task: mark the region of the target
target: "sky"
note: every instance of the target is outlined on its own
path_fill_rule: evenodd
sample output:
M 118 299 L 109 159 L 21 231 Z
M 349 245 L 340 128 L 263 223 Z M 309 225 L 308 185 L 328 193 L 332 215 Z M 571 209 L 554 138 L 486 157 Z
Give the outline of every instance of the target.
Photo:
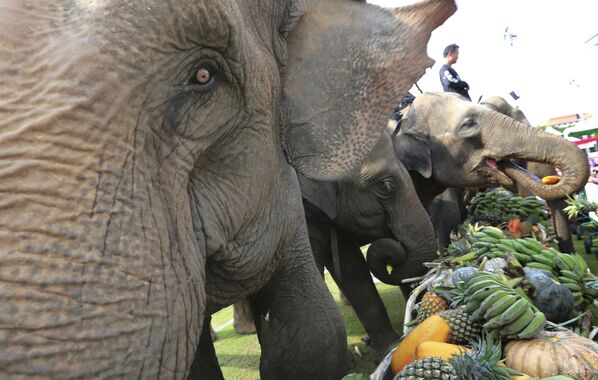
M 591 38 L 598 33 L 598 1 L 592 0 L 456 0 L 458 9 L 445 23 L 434 31 L 428 45 L 428 54 L 436 62 L 417 83 L 423 91 L 443 91 L 437 74 L 444 61 L 442 54 L 444 47 L 454 42 L 460 46 L 459 59 L 453 67 L 470 86 L 470 94 L 473 101 L 478 101 L 479 97 L 498 95 L 504 97 L 511 105 L 519 107 L 533 125 L 545 124 L 551 117 L 582 113 L 589 113 L 598 117 L 598 36 L 587 42 Z M 366 2 L 386 7 L 398 6 L 416 2 L 412 0 L 368 0 Z M 520 98 L 516 101 L 508 94 L 513 90 Z

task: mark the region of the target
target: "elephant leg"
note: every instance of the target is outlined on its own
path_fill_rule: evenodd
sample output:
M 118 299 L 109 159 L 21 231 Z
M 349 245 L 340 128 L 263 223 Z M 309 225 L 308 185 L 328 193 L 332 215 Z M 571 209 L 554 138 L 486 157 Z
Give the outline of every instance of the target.
M 432 220 L 437 236 L 437 245 L 441 252 L 444 252 L 451 242 L 450 236 L 451 232 L 457 229 L 462 222 L 460 198 L 461 193 L 458 189 L 450 188 L 435 198 L 431 207 Z
M 220 368 L 214 347 L 212 337 L 210 325 L 211 325 L 211 317 L 209 315 L 205 317 L 200 338 L 193 362 L 189 371 L 188 380 L 209 379 L 219 380 L 224 378 Z
M 248 301 L 244 299 L 235 303 L 233 306 L 233 328 L 236 333 L 243 334 L 252 334 L 256 332 L 253 316 L 250 305 Z
M 289 252 L 283 255 L 282 260 L 268 283 L 250 298 L 261 349 L 260 368 L 261 379 L 340 379 L 349 369 L 349 360 L 346 335 L 342 317 L 315 264 L 306 232 L 304 228 L 293 240 Z
M 547 201 L 547 204 L 550 209 L 552 217 L 552 222 L 558 241 L 559 250 L 562 252 L 571 253 L 575 253 L 575 249 L 573 245 L 568 217 L 564 211 L 564 209 L 567 205 L 564 199 L 559 199 L 555 200 Z
M 333 278 L 350 302 L 352 307 L 370 338 L 375 360 L 381 360 L 391 344 L 399 338 L 392 326 L 386 309 L 375 286 L 368 266 L 357 244 L 352 243 L 347 236 L 339 236 L 340 266 L 341 279 Z M 329 268 L 330 272 L 335 272 Z

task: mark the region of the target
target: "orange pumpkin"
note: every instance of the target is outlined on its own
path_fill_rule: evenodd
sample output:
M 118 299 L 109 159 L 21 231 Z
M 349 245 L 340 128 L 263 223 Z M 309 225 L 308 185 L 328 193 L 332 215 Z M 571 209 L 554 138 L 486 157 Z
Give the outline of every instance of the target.
M 516 370 L 531 376 L 544 377 L 563 375 L 567 375 L 579 380 L 598 380 L 598 343 L 574 333 L 565 331 L 557 331 L 553 332 L 543 331 L 532 339 L 512 340 L 507 343 L 504 349 L 504 355 L 508 366 Z

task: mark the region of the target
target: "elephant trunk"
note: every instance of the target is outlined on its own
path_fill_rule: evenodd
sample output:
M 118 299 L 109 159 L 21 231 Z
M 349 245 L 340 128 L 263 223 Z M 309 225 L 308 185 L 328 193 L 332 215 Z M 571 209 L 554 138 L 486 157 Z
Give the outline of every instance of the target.
M 536 128 L 521 123 L 499 114 L 489 116 L 500 120 L 493 120 L 491 125 L 497 125 L 491 133 L 495 136 L 490 136 L 489 141 L 501 141 L 505 144 L 509 144 L 510 148 L 498 147 L 499 151 L 507 151 L 512 152 L 505 156 L 503 160 L 499 162 L 500 166 L 508 176 L 536 195 L 547 200 L 563 198 L 581 190 L 587 182 L 589 175 L 589 167 L 586 154 L 575 145 L 559 136 L 552 135 Z M 562 173 L 560 182 L 551 185 L 545 184 L 536 176 L 524 169 L 513 163 L 510 159 L 521 159 L 534 162 L 544 163 L 552 165 Z M 504 139 L 505 135 L 509 136 L 508 140 Z
M 371 244 L 367 252 L 367 262 L 371 272 L 381 281 L 387 284 L 394 285 L 401 285 L 401 281 L 405 279 L 420 276 L 426 272 L 426 268 L 423 264 L 436 259 L 436 247 L 433 229 L 430 225 L 430 232 L 422 231 L 417 235 L 410 235 L 411 237 L 416 236 L 422 236 L 423 238 L 413 244 L 404 245 L 396 239 L 388 238 L 378 239 Z

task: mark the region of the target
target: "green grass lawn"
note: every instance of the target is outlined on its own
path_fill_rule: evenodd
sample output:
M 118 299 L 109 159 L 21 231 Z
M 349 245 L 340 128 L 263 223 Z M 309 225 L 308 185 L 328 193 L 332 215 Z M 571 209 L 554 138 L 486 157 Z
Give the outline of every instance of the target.
M 239 335 L 234 332 L 231 323 L 218 332 L 218 339 L 214 344 L 225 379 L 229 380 L 252 380 L 259 379 L 259 361 L 260 349 L 256 335 Z M 362 343 L 361 339 L 365 334 L 364 330 L 352 309 L 340 303 L 338 288 L 327 273 L 326 282 L 338 305 L 344 318 L 348 339 L 348 347 L 354 359 L 355 365 L 354 372 L 359 372 L 368 375 L 373 371 L 376 365 L 371 358 L 369 347 Z M 390 315 L 393 326 L 399 334 L 402 330 L 402 326 L 404 310 L 404 300 L 398 287 L 378 283 L 377 287 Z M 574 237 L 574 243 L 577 251 L 584 257 L 593 273 L 598 274 L 598 261 L 596 255 L 584 254 L 583 241 L 579 241 Z M 217 313 L 213 316 L 213 324 L 215 328 L 226 325 L 232 318 L 232 306 Z M 356 346 L 360 353 L 361 357 L 356 353 Z

